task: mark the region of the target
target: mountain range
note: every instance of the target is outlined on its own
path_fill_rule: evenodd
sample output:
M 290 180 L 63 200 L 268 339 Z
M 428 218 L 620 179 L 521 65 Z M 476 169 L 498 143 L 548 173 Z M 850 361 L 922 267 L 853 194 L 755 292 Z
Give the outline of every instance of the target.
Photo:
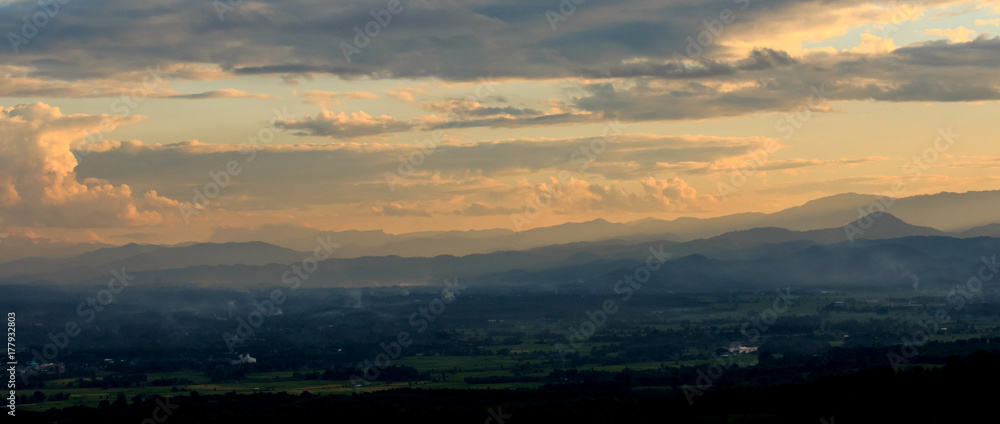
M 797 230 L 778 227 L 757 227 L 681 242 L 675 233 L 642 233 L 620 238 L 552 244 L 524 250 L 505 250 L 459 256 L 405 257 L 399 255 L 343 257 L 334 252 L 334 258 L 321 261 L 302 283 L 314 287 L 344 287 L 434 285 L 453 277 L 481 287 L 526 286 L 556 290 L 571 287 L 606 291 L 622 276 L 641 266 L 652 249 L 669 253 L 671 259 L 652 277 L 653 290 L 718 289 L 753 288 L 777 284 L 834 287 L 848 285 L 907 284 L 906 272 L 919 273 L 926 281 L 944 285 L 950 276 L 970 274 L 981 257 L 1000 250 L 1000 238 L 995 238 L 996 224 L 951 233 L 910 224 L 889 213 L 877 213 L 830 229 Z M 113 269 L 135 277 L 134 284 L 243 288 L 286 285 L 295 275 L 292 268 L 314 254 L 258 241 L 167 246 L 134 244 L 103 248 L 68 258 L 25 258 L 0 264 L 0 283 L 103 284 L 112 274 Z M 556 234 L 568 228 L 581 232 L 590 227 L 609 228 L 621 225 L 659 225 L 663 222 L 613 224 L 602 220 L 543 229 Z M 850 231 L 851 226 L 864 229 L 860 234 Z
M 743 213 L 711 218 L 682 217 L 673 220 L 647 219 L 624 223 L 613 223 L 600 219 L 579 223 L 570 223 L 518 232 L 508 229 L 497 229 L 466 231 L 440 231 L 388 234 L 381 231 L 360 231 L 324 232 L 307 228 L 285 225 L 268 225 L 255 230 L 221 228 L 208 241 L 219 243 L 261 241 L 301 251 L 313 249 L 317 236 L 337 240 L 341 245 L 337 256 L 349 257 L 398 255 L 408 257 L 431 257 L 441 255 L 461 255 L 508 250 L 525 250 L 548 245 L 617 239 L 638 241 L 655 239 L 677 241 L 686 241 L 716 236 L 730 232 L 761 227 L 774 227 L 800 231 L 817 230 L 839 227 L 872 213 L 885 212 L 913 225 L 939 230 L 959 237 L 996 236 L 1000 233 L 1000 215 L 996 212 L 1000 204 L 1000 190 L 915 196 L 896 199 L 880 196 L 849 193 L 822 198 L 774 213 Z

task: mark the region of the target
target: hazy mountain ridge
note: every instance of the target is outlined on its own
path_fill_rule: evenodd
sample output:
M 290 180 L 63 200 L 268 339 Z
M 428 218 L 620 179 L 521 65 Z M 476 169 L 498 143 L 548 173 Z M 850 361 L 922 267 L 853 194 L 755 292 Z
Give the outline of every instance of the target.
M 519 233 L 508 229 L 467 231 L 424 232 L 393 235 L 378 231 L 321 232 L 314 230 L 311 237 L 275 239 L 266 237 L 277 228 L 265 228 L 252 233 L 262 238 L 255 239 L 299 250 L 311 250 L 316 236 L 329 237 L 342 243 L 337 256 L 349 257 L 394 255 L 431 257 L 441 255 L 461 255 L 508 250 L 526 250 L 549 245 L 617 239 L 638 241 L 655 240 L 690 241 L 758 227 L 773 227 L 799 231 L 826 230 L 853 222 L 870 212 L 886 212 L 913 226 L 930 228 L 921 234 L 934 235 L 933 230 L 962 231 L 955 236 L 968 237 L 984 235 L 1000 236 L 1000 215 L 994 211 L 1000 203 L 1000 190 L 963 193 L 943 193 L 894 199 L 871 195 L 849 193 L 820 198 L 795 207 L 769 214 L 757 213 L 743 213 L 711 218 L 682 217 L 670 221 L 650 218 L 624 223 L 614 223 L 601 219 L 579 223 L 567 223 L 550 227 L 527 229 Z M 956 214 L 960 207 L 978 212 Z M 222 232 L 212 240 L 223 241 Z M 305 234 L 300 226 L 296 228 L 293 232 Z
M 0 278 L 9 278 L 20 276 L 45 279 L 55 281 L 78 281 L 101 276 L 109 276 L 112 270 L 136 271 L 176 269 L 202 265 L 263 265 L 271 263 L 287 264 L 305 258 L 308 254 L 261 242 L 250 242 L 246 243 L 201 243 L 188 246 L 171 247 L 165 246 L 131 244 L 117 247 L 105 248 L 70 258 L 56 259 L 31 258 L 0 264 Z
M 254 230 L 237 228 L 219 228 L 210 238 L 210 243 L 245 242 L 262 242 L 297 251 L 309 252 L 315 247 L 317 237 L 328 238 L 340 244 L 336 257 L 386 256 L 425 257 L 490 253 L 500 251 L 520 251 L 561 244 L 618 240 L 633 242 L 664 240 L 680 242 L 716 237 L 731 232 L 769 227 L 798 231 L 827 230 L 826 239 L 821 234 L 809 235 L 808 239 L 835 240 L 836 236 L 828 230 L 856 221 L 868 211 L 879 212 L 888 207 L 888 213 L 913 226 L 930 228 L 921 234 L 933 236 L 933 230 L 952 231 L 955 237 L 1000 236 L 1000 216 L 995 211 L 1000 202 L 1000 190 L 963 193 L 943 193 L 886 200 L 878 196 L 849 193 L 825 197 L 774 213 L 743 213 L 711 218 L 682 217 L 672 220 L 648 218 L 624 223 L 612 223 L 603 219 L 516 231 L 509 229 L 495 229 L 464 231 L 426 231 L 402 234 L 389 234 L 380 230 L 368 231 L 355 230 L 331 232 L 289 225 L 267 225 Z M 0 245 L 0 266 L 0 276 L 17 274 L 9 269 L 18 267 L 25 272 L 33 272 L 52 263 L 34 257 L 67 258 L 115 246 L 103 244 L 70 245 L 54 243 L 45 243 L 21 237 L 7 237 Z M 156 246 L 131 244 L 117 247 L 138 246 Z M 196 245 L 200 243 L 184 243 L 176 246 Z
M 682 290 L 710 287 L 748 288 L 785 281 L 791 284 L 886 284 L 906 282 L 901 273 L 906 270 L 918 271 L 929 281 L 942 282 L 947 276 L 968 274 L 959 264 L 976 262 L 985 252 L 1000 251 L 1000 239 L 984 237 L 961 238 L 929 228 L 911 225 L 889 214 L 880 214 L 851 242 L 845 227 L 800 231 L 774 227 L 754 228 L 686 242 L 667 240 L 637 241 L 620 239 L 552 245 L 521 251 L 508 251 L 460 256 L 442 255 L 431 257 L 372 256 L 328 259 L 304 279 L 290 266 L 312 255 L 261 242 L 235 243 L 205 243 L 183 246 L 128 245 L 89 252 L 73 258 L 46 260 L 40 273 L 38 261 L 23 260 L 0 265 L 0 278 L 5 282 L 24 283 L 37 282 L 102 284 L 109 278 L 111 270 L 123 270 L 136 277 L 135 284 L 217 287 L 289 286 L 293 280 L 314 287 L 349 287 L 440 284 L 443 279 L 458 278 L 471 284 L 528 285 L 557 288 L 566 285 L 606 285 L 642 264 L 653 248 L 672 254 L 671 258 L 653 280 L 659 290 Z

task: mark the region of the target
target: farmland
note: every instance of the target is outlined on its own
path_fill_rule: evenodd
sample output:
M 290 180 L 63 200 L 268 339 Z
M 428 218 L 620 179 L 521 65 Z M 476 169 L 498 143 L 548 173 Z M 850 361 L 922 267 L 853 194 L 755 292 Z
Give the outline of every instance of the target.
M 905 290 L 839 291 L 795 291 L 776 289 L 772 291 L 637 296 L 612 311 L 597 313 L 608 297 L 584 293 L 527 297 L 473 292 L 456 300 L 424 328 L 412 325 L 412 312 L 433 298 L 433 293 L 398 295 L 391 292 L 371 297 L 364 309 L 329 306 L 338 300 L 335 293 L 316 292 L 279 316 L 269 317 L 235 353 L 225 352 L 222 335 L 234 320 L 217 318 L 218 312 L 195 314 L 165 311 L 153 314 L 133 314 L 127 304 L 101 324 L 116 338 L 82 338 L 78 346 L 59 358 L 67 371 L 30 376 L 30 385 L 18 391 L 24 411 L 36 411 L 74 406 L 98 407 L 123 400 L 135 402 L 143 398 L 199 395 L 274 393 L 325 395 L 351 395 L 397 389 L 533 389 L 614 375 L 645 375 L 661 383 L 641 384 L 635 387 L 678 393 L 695 382 L 685 376 L 719 363 L 749 370 L 783 358 L 821 356 L 837 349 L 877 348 L 885 352 L 898 351 L 902 340 L 919 328 L 916 323 L 948 305 L 943 296 L 929 296 Z M 982 296 L 927 338 L 928 345 L 985 340 L 999 336 L 995 300 Z M 142 328 L 160 326 L 166 321 L 194 323 L 175 339 L 143 338 Z M 933 355 L 925 362 L 914 360 L 905 366 L 936 366 Z M 728 347 L 748 347 L 749 353 L 730 353 Z M 410 343 L 393 346 L 404 332 Z M 254 359 L 237 363 L 237 353 Z M 53 325 L 39 315 L 41 327 Z M 881 366 L 891 365 L 882 352 Z

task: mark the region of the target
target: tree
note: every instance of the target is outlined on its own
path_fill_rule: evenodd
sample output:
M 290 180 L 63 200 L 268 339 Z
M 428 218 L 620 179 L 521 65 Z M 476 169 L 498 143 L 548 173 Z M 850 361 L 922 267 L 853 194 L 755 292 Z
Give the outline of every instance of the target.
M 111 405 L 111 409 L 115 411 L 123 411 L 127 410 L 128 406 L 125 394 L 120 391 L 117 396 L 115 401 Z
M 774 357 L 773 353 L 768 350 L 765 350 L 760 352 L 758 360 L 759 365 L 765 367 L 774 365 Z

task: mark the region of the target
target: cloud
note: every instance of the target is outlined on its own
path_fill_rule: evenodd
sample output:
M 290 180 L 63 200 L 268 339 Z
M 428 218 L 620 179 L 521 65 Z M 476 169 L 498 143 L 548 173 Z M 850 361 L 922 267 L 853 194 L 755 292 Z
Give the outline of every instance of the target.
M 834 160 L 804 159 L 775 160 L 765 162 L 757 166 L 757 170 L 763 171 L 793 169 L 816 166 L 833 165 L 852 165 L 871 162 L 891 160 L 887 157 L 877 156 L 868 156 L 870 157 L 855 158 L 851 159 L 847 158 L 843 158 Z
M 975 30 L 970 29 L 963 26 L 953 29 L 931 29 L 923 30 L 925 34 L 946 36 L 954 42 L 965 42 L 971 40 L 976 33 Z
M 891 52 L 897 48 L 892 38 L 882 38 L 872 34 L 866 33 L 860 35 L 861 39 L 860 43 L 856 46 L 848 50 L 850 52 L 864 54 L 882 54 Z
M 158 239 L 158 234 L 152 233 L 126 233 L 124 234 L 118 234 L 109 236 L 110 239 L 140 240 L 154 241 Z
M 486 216 L 507 215 L 520 212 L 520 210 L 503 206 L 488 206 L 482 203 L 476 202 L 466 207 L 452 212 L 456 215 L 471 216 Z
M 169 97 L 178 94 L 169 89 L 170 75 L 168 69 L 158 70 L 151 67 L 149 71 L 131 71 L 117 72 L 112 77 L 102 78 L 73 78 L 65 80 L 45 75 L 32 66 L 0 65 L 0 97 L 87 98 L 133 96 L 137 97 Z M 190 73 L 184 73 L 189 77 L 197 77 Z M 180 70 L 176 66 L 171 69 Z
M 343 112 L 335 113 L 324 109 L 318 115 L 300 120 L 292 120 L 278 119 L 275 123 L 287 129 L 296 130 L 295 135 L 321 136 L 327 136 L 340 139 L 345 139 L 408 131 L 416 126 L 415 124 L 385 115 L 374 117 L 362 111 L 348 114 Z
M 389 96 L 401 101 L 412 102 L 416 101 L 414 94 L 417 93 L 425 93 L 424 89 L 417 87 L 399 87 L 388 92 Z
M 478 101 L 450 99 L 441 101 L 421 103 L 421 108 L 437 113 L 422 117 L 421 121 L 427 125 L 427 129 L 444 129 L 459 125 L 463 127 L 477 127 L 508 128 L 593 122 L 599 120 L 599 116 L 590 113 L 573 110 L 561 113 L 548 114 L 532 108 L 522 108 L 511 106 L 488 106 Z
M 629 121 L 687 120 L 742 116 L 763 111 L 786 111 L 808 106 L 818 87 L 828 92 L 823 100 L 867 100 L 897 102 L 969 102 L 1000 99 L 1000 37 L 989 38 L 981 35 L 974 40 L 955 43 L 941 40 L 895 48 L 881 39 L 867 38 L 876 49 L 886 49 L 882 54 L 860 54 L 856 52 L 814 53 L 777 67 L 747 66 L 749 58 L 728 62 L 701 61 L 681 73 L 665 64 L 665 74 L 597 81 L 581 85 L 585 94 L 573 98 L 570 103 L 572 109 Z M 814 112 L 828 111 L 829 107 L 809 107 Z
M 1000 157 L 996 156 L 963 156 L 958 160 L 949 161 L 945 166 L 956 168 L 1000 168 Z
M 300 92 L 297 91 L 293 94 L 303 99 L 303 103 L 315 105 L 325 109 L 331 105 L 341 105 L 341 100 L 370 99 L 375 99 L 379 97 L 376 94 L 367 92 L 354 92 L 342 93 L 318 90 L 309 90 Z
M 486 106 L 479 102 L 470 100 L 459 100 L 451 99 L 442 101 L 421 103 L 421 107 L 426 110 L 433 111 L 443 115 L 454 114 L 461 114 L 467 116 L 481 117 L 516 116 L 537 116 L 542 115 L 542 112 L 529 108 L 517 108 L 512 106 L 500 107 L 492 107 Z
M 525 138 L 468 143 L 441 143 L 411 171 L 399 161 L 427 148 L 418 144 L 391 144 L 347 142 L 330 144 L 262 145 L 254 158 L 213 203 L 213 207 L 233 211 L 282 209 L 290 207 L 334 206 L 366 211 L 378 204 L 380 214 L 402 213 L 391 207 L 392 202 L 415 209 L 413 202 L 466 196 L 457 204 L 421 204 L 421 209 L 436 214 L 476 216 L 493 208 L 521 205 L 517 179 L 546 177 L 567 170 L 577 176 L 608 186 L 626 187 L 635 192 L 641 190 L 636 181 L 654 175 L 660 179 L 669 177 L 659 164 L 706 163 L 744 156 L 777 141 L 763 137 L 715 137 L 695 135 L 671 136 L 648 134 L 623 134 L 609 140 L 595 161 L 587 163 L 587 156 L 578 153 L 583 146 L 599 146 L 600 138 L 536 139 Z M 77 170 L 80 176 L 128 184 L 138 190 L 154 190 L 170 198 L 191 200 L 191 187 L 204 184 L 208 172 L 217 172 L 229 161 L 247 162 L 238 145 L 211 144 L 192 141 L 166 145 L 106 141 L 90 146 L 91 152 Z M 393 192 L 386 183 L 386 172 L 404 177 Z M 469 207 L 476 203 L 484 205 L 486 209 Z
M 178 202 L 160 196 L 154 191 L 134 194 L 128 185 L 114 185 L 99 178 L 85 178 L 79 182 L 75 170 L 78 161 L 70 151 L 71 144 L 94 132 L 110 130 L 119 125 L 142 120 L 137 116 L 64 114 L 57 108 L 41 103 L 35 103 L 0 109 L 0 215 L 5 221 L 24 226 L 77 227 L 139 226 L 160 224 L 163 219 L 161 211 L 178 208 Z
M 646 177 L 623 184 L 597 184 L 571 176 L 567 181 L 561 182 L 553 176 L 548 182 L 533 185 L 525 184 L 519 188 L 524 199 L 523 204 L 544 204 L 551 202 L 553 210 L 561 214 L 574 214 L 590 212 L 660 213 L 701 211 L 718 202 L 713 196 L 699 196 L 695 189 L 679 178 L 673 177 L 661 179 Z
M 372 207 L 371 210 L 375 213 L 381 215 L 396 217 L 416 216 L 419 217 L 431 217 L 430 213 L 420 208 L 408 207 L 396 202 L 376 207 Z
M 554 32 L 544 17 L 547 11 L 558 9 L 558 4 L 517 1 L 486 0 L 468 3 L 454 0 L 410 2 L 405 6 L 405 19 L 396 19 L 348 62 L 341 53 L 340 44 L 354 45 L 354 28 L 372 20 L 371 11 L 386 5 L 376 0 L 353 2 L 334 7 L 309 0 L 263 1 L 242 4 L 226 13 L 222 22 L 209 3 L 194 8 L 180 0 L 138 4 L 124 0 L 108 0 L 85 9 L 64 7 L 39 36 L 18 47 L 22 52 L 0 51 L 0 63 L 34 68 L 33 74 L 64 81 L 113 77 L 120 72 L 139 71 L 156 63 L 197 65 L 220 70 L 229 75 L 267 74 L 289 81 L 325 73 L 348 79 L 371 78 L 441 78 L 447 80 L 471 80 L 491 74 L 498 77 L 545 79 L 606 73 L 625 62 L 639 57 L 654 63 L 668 63 L 688 48 L 688 37 L 697 38 L 706 28 L 704 23 L 716 20 L 725 9 L 733 13 L 736 19 L 705 47 L 699 58 L 726 61 L 745 56 L 758 46 L 797 55 L 806 53 L 802 40 L 818 42 L 847 34 L 853 29 L 894 24 L 922 17 L 925 10 L 961 4 L 962 0 L 927 0 L 918 5 L 882 6 L 863 0 L 778 0 L 766 3 L 726 0 L 687 1 L 625 0 L 613 4 L 582 4 Z M 21 16 L 30 16 L 39 9 L 33 2 L 14 2 L 0 9 L 0 33 L 21 33 Z M 987 0 L 982 5 L 996 5 L 997 1 Z
M 471 81 L 488 75 L 507 80 L 577 80 L 585 94 L 564 101 L 566 108 L 541 114 L 500 114 L 465 117 L 463 125 L 499 128 L 580 123 L 617 116 L 627 120 L 675 120 L 738 116 L 762 110 L 783 110 L 796 106 L 810 86 L 821 83 L 839 87 L 835 100 L 918 101 L 978 101 L 996 98 L 997 72 L 995 41 L 980 36 L 968 42 L 910 44 L 901 48 L 880 29 L 922 17 L 925 11 L 963 3 L 958 0 L 927 1 L 915 6 L 881 6 L 865 1 L 780 0 L 764 4 L 727 0 L 711 0 L 697 3 L 626 0 L 614 5 L 583 4 L 554 32 L 543 18 L 552 5 L 492 0 L 470 3 L 451 0 L 407 4 L 406 19 L 398 19 L 349 62 L 329 50 L 341 42 L 353 44 L 353 27 L 369 21 L 376 2 L 356 2 L 332 8 L 304 0 L 253 2 L 228 11 L 222 23 L 211 8 L 182 7 L 180 0 L 170 0 L 152 5 L 110 0 L 86 10 L 62 8 L 56 25 L 49 25 L 18 54 L 0 50 L 1 97 L 113 97 L 127 94 L 141 84 L 146 68 L 160 66 L 173 79 L 214 80 L 249 75 L 269 75 L 289 81 L 330 73 L 346 80 L 438 78 L 447 81 Z M 818 52 L 803 47 L 803 40 L 819 42 L 874 26 L 857 47 L 842 52 Z M 736 20 L 693 55 L 687 54 L 690 45 L 724 9 L 735 13 Z M 20 19 L 38 6 L 27 1 L 0 9 L 0 33 L 20 32 Z M 354 94 L 311 91 L 301 96 L 325 109 Z M 222 93 L 180 94 L 161 87 L 147 97 L 198 98 L 236 96 Z M 398 87 L 386 95 L 407 102 L 418 100 L 419 87 Z M 963 27 L 938 31 L 954 40 L 968 40 L 975 32 Z M 447 125 L 441 115 L 415 119 L 437 129 Z M 105 18 L 125 23 L 105 26 Z M 947 56 L 947 61 L 933 60 L 932 55 Z
M 857 158 L 844 158 L 829 160 L 796 158 L 780 160 L 761 160 L 759 153 L 751 153 L 744 155 L 728 157 L 712 162 L 700 162 L 690 161 L 675 163 L 658 163 L 657 167 L 676 171 L 681 174 L 688 174 L 692 175 L 716 173 L 728 173 L 736 169 L 745 169 L 753 171 L 770 171 L 785 170 L 819 166 L 838 165 L 846 165 L 851 166 L 866 163 L 890 160 L 890 158 L 879 156 L 873 156 Z M 779 145 L 775 150 L 780 149 Z
M 236 99 L 240 98 L 245 99 L 271 99 L 271 96 L 265 94 L 251 93 L 244 91 L 233 89 L 222 89 L 192 94 L 183 94 L 171 96 L 169 98 L 180 99 L 217 99 L 221 98 L 232 99 Z

